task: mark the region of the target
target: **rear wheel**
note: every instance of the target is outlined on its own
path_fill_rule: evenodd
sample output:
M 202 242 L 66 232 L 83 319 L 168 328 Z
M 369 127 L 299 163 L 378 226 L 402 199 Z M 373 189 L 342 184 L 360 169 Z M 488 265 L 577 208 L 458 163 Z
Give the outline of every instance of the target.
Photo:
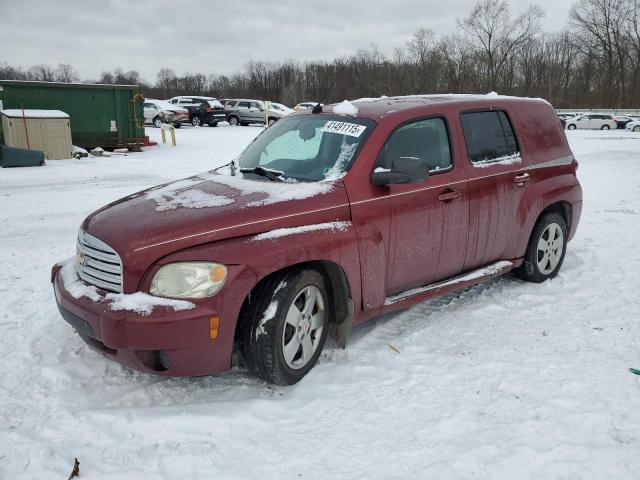
M 231 126 L 235 126 L 239 125 L 239 121 L 238 117 L 234 116 L 230 116 L 228 122 Z
M 605 126 L 604 124 L 601 128 L 601 130 L 610 130 L 610 126 L 605 124 Z
M 321 354 L 327 335 L 330 315 L 329 300 L 322 275 L 313 270 L 298 270 L 275 276 L 267 280 L 252 293 L 248 304 L 243 311 L 242 321 L 241 348 L 245 362 L 251 372 L 269 382 L 282 385 L 291 385 L 302 379 L 313 367 Z
M 562 265 L 566 251 L 567 227 L 564 217 L 554 212 L 543 214 L 536 224 L 529 241 L 523 264 L 513 271 L 518 277 L 530 282 L 539 283 L 556 276 Z
M 194 126 L 201 126 L 201 121 L 200 117 L 196 115 L 197 116 L 193 116 L 191 120 L 191 124 Z
M 633 132 L 640 132 L 640 124 L 639 126 L 635 126 L 633 129 Z
M 163 122 L 161 117 L 156 117 L 153 119 L 153 123 L 154 127 L 159 128 L 161 128 L 164 122 Z

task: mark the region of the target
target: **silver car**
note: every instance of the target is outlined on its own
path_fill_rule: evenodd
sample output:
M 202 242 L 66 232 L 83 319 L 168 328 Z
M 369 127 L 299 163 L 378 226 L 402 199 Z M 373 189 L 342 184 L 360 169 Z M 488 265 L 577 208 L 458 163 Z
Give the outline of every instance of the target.
M 261 124 L 265 124 L 265 119 L 269 126 L 285 115 L 284 113 L 274 109 L 270 109 L 265 113 L 264 103 L 260 100 L 248 99 L 230 99 L 226 101 L 225 108 L 227 111 L 227 119 L 231 126 L 241 125 L 244 126 L 254 123 Z

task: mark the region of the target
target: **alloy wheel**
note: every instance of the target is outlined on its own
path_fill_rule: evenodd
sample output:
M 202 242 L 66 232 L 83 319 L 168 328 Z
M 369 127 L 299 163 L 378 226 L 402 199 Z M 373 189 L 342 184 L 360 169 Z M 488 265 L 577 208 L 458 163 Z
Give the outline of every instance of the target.
M 304 288 L 300 291 L 290 306 L 286 316 L 285 326 L 283 330 L 282 343 L 284 360 L 289 368 L 296 370 L 304 368 L 312 359 L 321 342 L 323 329 L 325 325 L 326 315 L 324 296 L 318 287 L 312 285 Z
M 539 239 L 537 249 L 537 265 L 540 272 L 544 275 L 549 275 L 556 269 L 562 257 L 564 245 L 564 236 L 562 228 L 556 223 L 550 223 L 545 229 Z

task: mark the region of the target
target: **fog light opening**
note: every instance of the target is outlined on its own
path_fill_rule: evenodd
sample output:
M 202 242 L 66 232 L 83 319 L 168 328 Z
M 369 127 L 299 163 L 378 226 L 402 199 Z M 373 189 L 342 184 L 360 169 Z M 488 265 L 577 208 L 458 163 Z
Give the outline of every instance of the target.
M 134 353 L 141 363 L 146 367 L 157 372 L 164 372 L 170 368 L 170 360 L 169 355 L 166 351 L 160 350 L 138 350 Z

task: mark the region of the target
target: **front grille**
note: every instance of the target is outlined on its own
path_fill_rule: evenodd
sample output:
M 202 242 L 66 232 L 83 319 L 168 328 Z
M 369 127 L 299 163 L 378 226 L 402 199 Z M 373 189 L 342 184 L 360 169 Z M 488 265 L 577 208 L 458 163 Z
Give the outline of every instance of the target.
M 77 268 L 78 274 L 83 281 L 90 284 L 109 291 L 120 293 L 123 291 L 123 275 L 122 263 L 120 257 L 110 246 L 93 236 L 81 230 L 80 229 L 78 236 L 77 248 L 78 252 L 77 261 Z

